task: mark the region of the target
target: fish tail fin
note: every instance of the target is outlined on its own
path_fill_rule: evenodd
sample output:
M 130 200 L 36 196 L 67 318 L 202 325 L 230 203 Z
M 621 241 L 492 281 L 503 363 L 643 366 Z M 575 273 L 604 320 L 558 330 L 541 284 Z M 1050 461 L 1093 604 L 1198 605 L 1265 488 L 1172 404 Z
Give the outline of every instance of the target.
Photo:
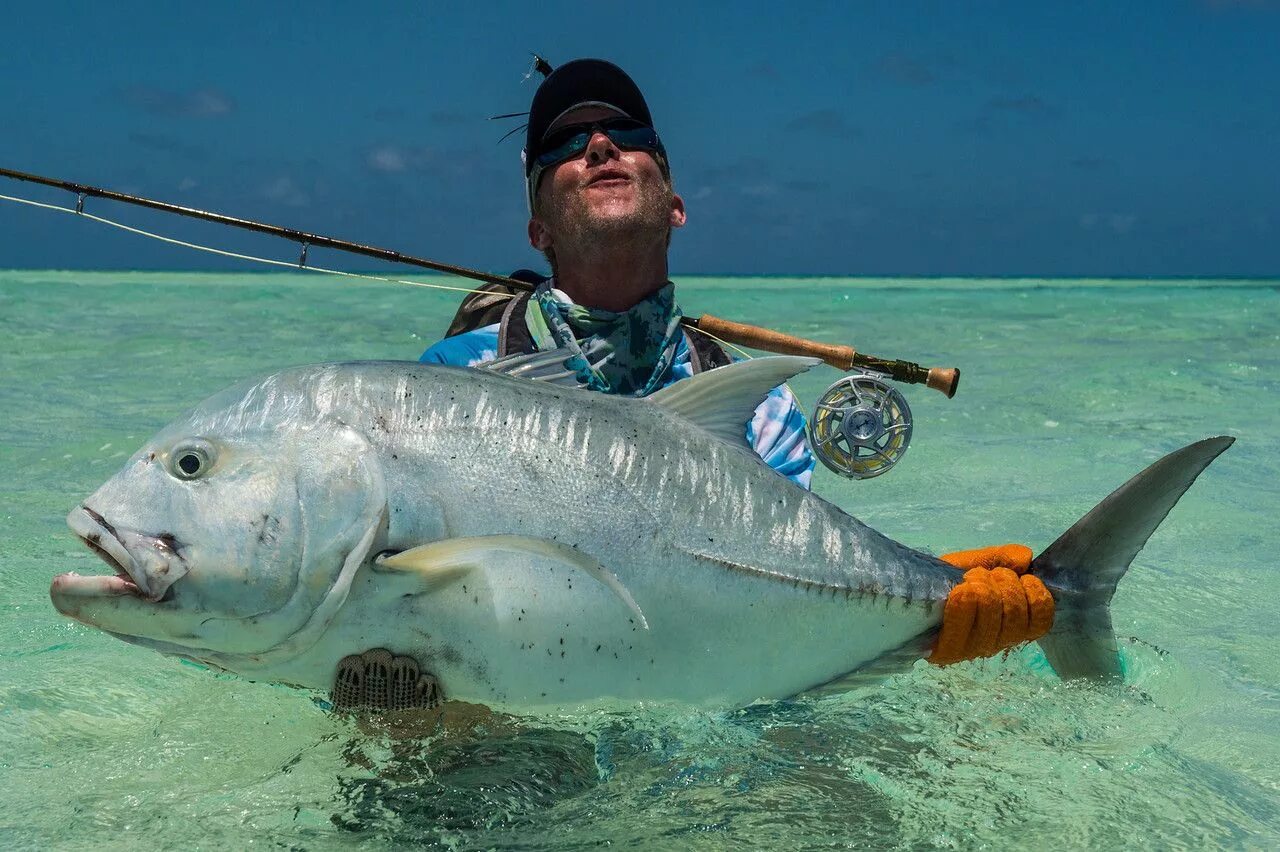
M 1033 561 L 1031 570 L 1053 593 L 1056 609 L 1053 629 L 1039 641 L 1051 666 L 1061 678 L 1116 678 L 1122 675 L 1109 607 L 1115 589 L 1138 552 L 1200 473 L 1236 440 L 1232 437 L 1222 436 L 1196 442 L 1164 456 L 1110 494 Z

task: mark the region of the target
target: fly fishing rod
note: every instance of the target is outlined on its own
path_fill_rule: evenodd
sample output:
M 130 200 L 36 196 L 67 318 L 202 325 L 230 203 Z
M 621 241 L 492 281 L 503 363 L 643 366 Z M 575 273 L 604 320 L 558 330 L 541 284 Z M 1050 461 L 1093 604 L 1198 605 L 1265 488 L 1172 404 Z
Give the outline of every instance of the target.
M 849 346 L 821 343 L 705 314 L 698 317 L 682 317 L 682 324 L 722 342 L 783 354 L 813 356 L 848 374 L 831 385 L 819 399 L 808 428 L 813 454 L 835 473 L 851 479 L 866 479 L 881 475 L 896 465 L 906 452 L 912 433 L 912 414 L 904 396 L 884 379 L 927 386 L 953 398 L 961 372 L 955 368 L 925 368 L 912 362 L 879 358 L 861 353 Z M 496 275 L 363 244 L 163 202 L 96 187 L 0 168 L 0 176 L 65 190 L 78 196 L 74 210 L 6 196 L 1 198 L 82 215 L 144 235 L 216 253 L 279 265 L 286 263 L 216 250 L 142 231 L 84 212 L 85 198 L 100 198 L 288 239 L 301 245 L 298 268 L 341 275 L 354 274 L 308 266 L 308 248 L 315 246 L 418 267 L 506 288 L 514 293 L 534 291 L 535 284 L 505 276 Z
M 280 237 L 302 245 L 298 266 L 306 267 L 309 247 L 329 248 L 349 253 L 412 266 L 522 291 L 532 291 L 535 287 L 528 282 L 354 242 L 149 199 L 97 187 L 1 168 L 0 176 L 65 190 L 77 195 L 76 212 L 81 214 L 86 198 L 100 198 Z M 926 385 L 953 398 L 958 386 L 960 371 L 956 368 L 926 368 L 912 362 L 880 358 L 862 353 L 849 346 L 822 343 L 704 314 L 697 317 L 685 316 L 682 321 L 684 325 L 737 345 L 783 354 L 813 356 L 842 371 L 862 369 L 884 374 L 898 382 Z

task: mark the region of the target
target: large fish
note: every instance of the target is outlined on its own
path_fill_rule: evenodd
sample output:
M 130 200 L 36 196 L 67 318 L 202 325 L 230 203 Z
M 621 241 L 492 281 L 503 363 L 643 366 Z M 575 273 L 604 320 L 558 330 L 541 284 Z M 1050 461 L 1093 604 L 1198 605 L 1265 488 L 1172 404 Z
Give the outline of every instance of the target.
M 795 694 L 857 669 L 902 646 L 922 646 L 940 624 L 941 605 L 961 573 L 930 555 L 900 545 L 771 471 L 745 445 L 742 426 L 770 389 L 815 361 L 783 356 L 744 362 L 697 375 L 641 400 L 590 393 L 497 372 L 396 362 L 363 362 L 294 368 L 220 392 L 161 431 L 68 517 L 71 528 L 117 570 L 106 576 L 59 575 L 50 589 L 57 610 L 129 642 L 261 680 L 327 690 L 341 658 L 373 647 L 412 657 L 437 678 L 446 696 L 514 712 L 538 712 L 654 700 L 723 707 Z M 1034 568 L 1056 597 L 1055 631 L 1041 641 L 1051 663 L 1063 676 L 1115 675 L 1119 670 L 1107 606 L 1118 579 L 1181 494 L 1232 439 L 1215 437 L 1176 451 L 1124 485 L 1036 559 Z M 536 357 L 502 368 L 515 374 L 549 362 Z

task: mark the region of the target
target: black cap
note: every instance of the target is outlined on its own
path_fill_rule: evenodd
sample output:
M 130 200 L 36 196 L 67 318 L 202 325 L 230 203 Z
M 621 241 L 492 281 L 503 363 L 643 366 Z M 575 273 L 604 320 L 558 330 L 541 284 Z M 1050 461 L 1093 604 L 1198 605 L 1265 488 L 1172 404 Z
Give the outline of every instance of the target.
M 524 157 L 525 174 L 528 175 L 537 156 L 542 138 L 554 122 L 567 111 L 580 104 L 597 103 L 607 105 L 620 111 L 629 117 L 652 127 L 653 123 L 648 107 L 637 85 L 625 72 L 610 62 L 597 59 L 579 59 L 564 64 L 555 69 L 541 84 L 535 94 L 530 108 Z

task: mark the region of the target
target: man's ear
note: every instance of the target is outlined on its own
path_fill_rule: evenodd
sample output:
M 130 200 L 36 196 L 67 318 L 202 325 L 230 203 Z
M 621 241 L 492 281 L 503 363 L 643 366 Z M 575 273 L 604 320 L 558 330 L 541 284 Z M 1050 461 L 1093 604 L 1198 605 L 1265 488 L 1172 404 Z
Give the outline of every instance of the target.
M 673 193 L 670 217 L 670 223 L 671 227 L 676 228 L 683 227 L 687 220 L 687 216 L 683 200 L 680 195 Z
M 528 224 L 528 237 L 531 246 L 542 253 L 553 246 L 551 235 L 545 224 L 535 217 L 530 217 Z

